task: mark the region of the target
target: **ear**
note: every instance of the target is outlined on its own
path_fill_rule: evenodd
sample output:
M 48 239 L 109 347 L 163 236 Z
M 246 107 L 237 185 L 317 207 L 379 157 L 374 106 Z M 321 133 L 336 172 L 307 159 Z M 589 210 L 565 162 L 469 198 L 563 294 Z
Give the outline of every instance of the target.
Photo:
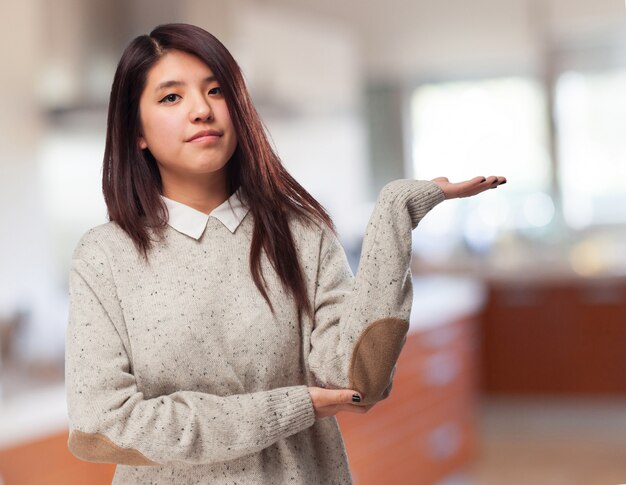
M 144 137 L 140 135 L 137 140 L 138 145 L 141 150 L 143 150 L 147 148 L 147 143 L 144 138 Z

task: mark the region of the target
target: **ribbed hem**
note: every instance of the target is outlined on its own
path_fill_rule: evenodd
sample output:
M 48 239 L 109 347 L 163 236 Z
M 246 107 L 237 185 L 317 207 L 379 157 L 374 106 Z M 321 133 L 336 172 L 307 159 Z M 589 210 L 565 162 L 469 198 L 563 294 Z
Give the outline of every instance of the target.
M 400 179 L 390 183 L 396 184 L 397 195 L 395 200 L 399 210 L 406 207 L 411 218 L 412 228 L 415 229 L 423 217 L 434 207 L 441 202 L 445 200 L 445 194 L 439 185 L 434 182 L 425 180 Z
M 315 421 L 315 415 L 312 401 L 306 385 L 274 389 L 270 394 L 267 402 L 269 409 L 269 416 L 274 418 L 271 422 L 267 431 L 270 436 L 278 439 L 289 436 L 305 429 L 313 425 Z

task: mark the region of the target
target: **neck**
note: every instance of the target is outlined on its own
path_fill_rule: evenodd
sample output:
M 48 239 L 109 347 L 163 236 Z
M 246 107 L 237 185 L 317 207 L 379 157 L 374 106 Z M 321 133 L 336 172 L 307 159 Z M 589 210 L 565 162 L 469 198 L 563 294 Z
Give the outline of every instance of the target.
M 217 174 L 212 173 L 210 177 L 206 177 L 196 176 L 184 178 L 168 176 L 164 177 L 162 171 L 163 191 L 163 195 L 168 198 L 189 206 L 206 214 L 210 214 L 212 210 L 222 204 L 230 195 L 227 189 L 226 176 L 225 172 Z

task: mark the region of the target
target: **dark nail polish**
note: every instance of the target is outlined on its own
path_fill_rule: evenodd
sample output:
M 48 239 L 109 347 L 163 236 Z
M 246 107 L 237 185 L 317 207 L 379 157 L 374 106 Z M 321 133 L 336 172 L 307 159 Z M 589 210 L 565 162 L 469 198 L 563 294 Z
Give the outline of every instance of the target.
M 361 397 L 359 395 L 355 394 L 352 397 L 352 401 L 355 402 L 361 402 Z
M 504 181 L 499 185 L 505 184 L 508 182 Z
M 481 183 L 486 182 L 486 178 L 482 178 Z

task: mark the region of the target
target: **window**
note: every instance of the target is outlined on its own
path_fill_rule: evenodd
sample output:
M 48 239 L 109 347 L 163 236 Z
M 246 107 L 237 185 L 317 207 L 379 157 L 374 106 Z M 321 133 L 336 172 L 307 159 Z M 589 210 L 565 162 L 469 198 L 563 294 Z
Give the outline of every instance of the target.
M 590 225 L 626 223 L 626 97 L 624 93 L 626 86 L 626 69 L 612 69 L 601 71 L 568 71 L 561 74 L 556 84 L 556 117 L 558 129 L 559 175 L 562 191 L 564 219 L 574 229 L 582 229 Z
M 555 209 L 550 188 L 552 175 L 548 148 L 544 93 L 540 84 L 532 79 L 516 77 L 421 85 L 414 93 L 411 102 L 411 112 L 413 143 L 413 163 L 415 178 L 428 179 L 446 175 L 451 181 L 460 181 L 479 175 L 503 175 L 507 177 L 506 189 L 489 192 L 480 197 L 455 200 L 437 209 L 438 218 L 425 218 L 414 240 L 417 250 L 426 251 L 428 256 L 446 258 L 462 240 L 475 253 L 488 252 L 500 235 L 508 231 L 539 235 L 546 231 L 554 216 Z

